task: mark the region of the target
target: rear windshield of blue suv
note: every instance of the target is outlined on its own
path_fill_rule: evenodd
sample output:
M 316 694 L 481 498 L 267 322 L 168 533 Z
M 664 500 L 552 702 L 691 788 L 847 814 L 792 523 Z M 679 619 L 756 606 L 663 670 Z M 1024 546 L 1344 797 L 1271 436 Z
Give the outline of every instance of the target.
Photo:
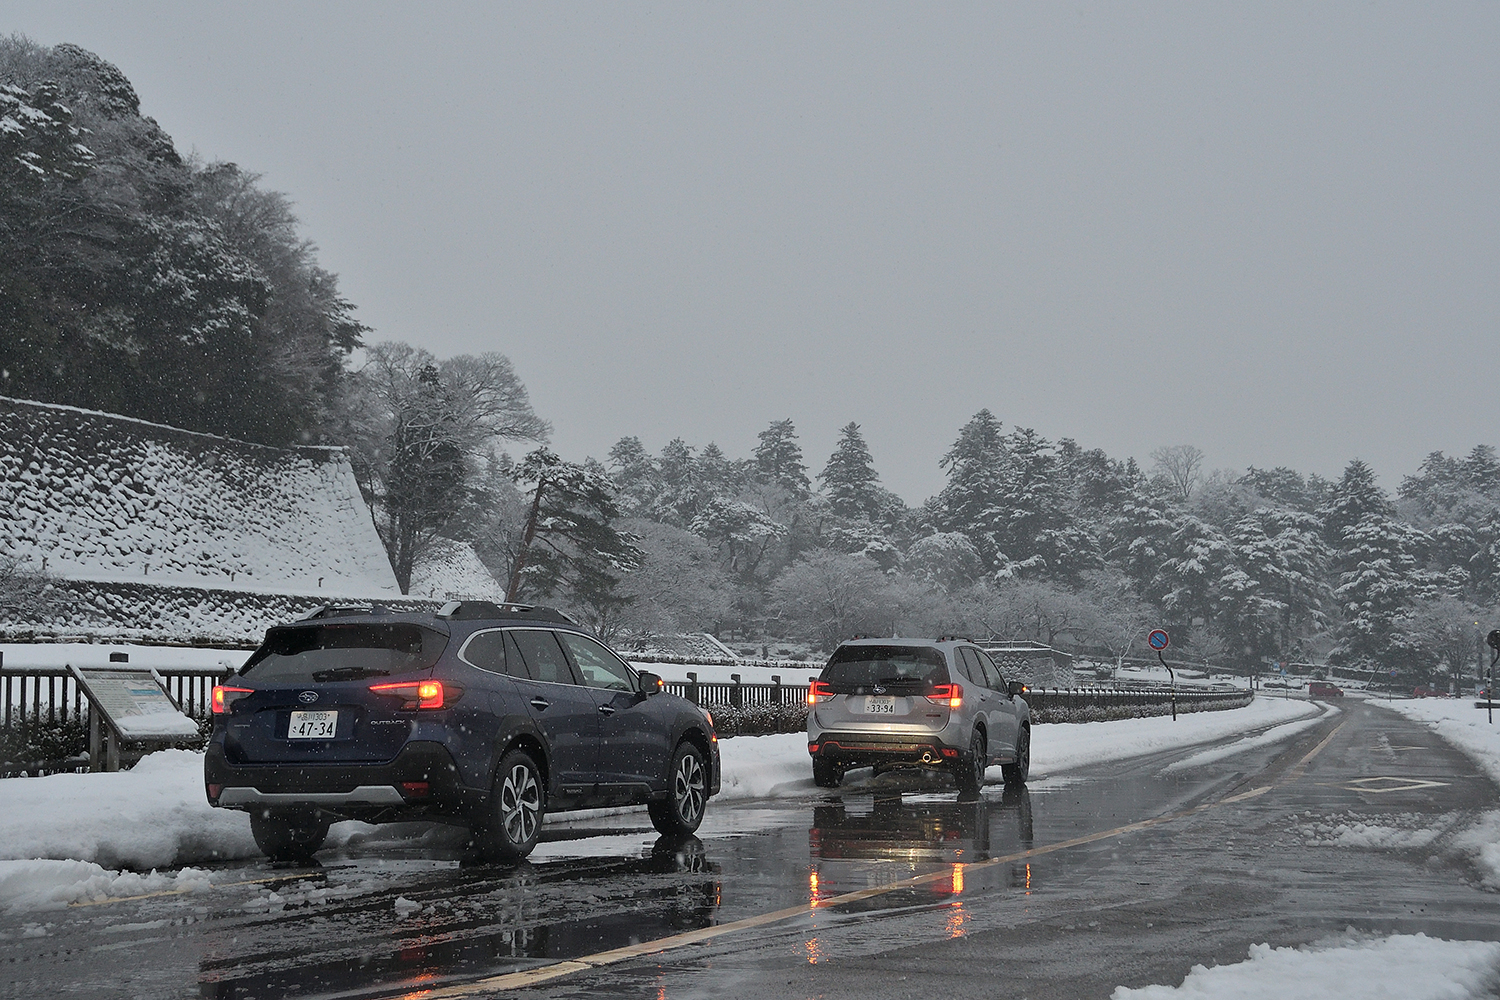
M 934 684 L 947 683 L 949 679 L 945 658 L 940 651 L 929 647 L 892 645 L 851 645 L 838 648 L 819 678 L 839 691 L 859 691 L 879 685 L 891 689 L 924 690 Z
M 309 624 L 271 629 L 264 643 L 240 671 L 260 682 L 331 682 L 387 676 L 432 668 L 447 644 L 447 635 L 412 624 Z

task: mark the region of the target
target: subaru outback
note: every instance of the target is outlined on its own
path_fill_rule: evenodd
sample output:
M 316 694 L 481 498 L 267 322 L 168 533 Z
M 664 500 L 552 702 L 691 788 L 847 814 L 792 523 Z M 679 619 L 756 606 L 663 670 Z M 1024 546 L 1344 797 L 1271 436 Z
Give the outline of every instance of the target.
M 1005 680 L 992 658 L 968 640 L 860 639 L 841 643 L 809 690 L 808 745 L 816 785 L 836 788 L 847 770 L 872 765 L 877 772 L 898 768 L 924 768 L 952 773 L 962 798 L 978 796 L 988 765 L 1000 764 L 1006 785 L 1024 785 L 1030 766 L 1031 717 L 1021 682 Z
M 205 756 L 204 779 L 210 805 L 249 812 L 255 843 L 272 859 L 307 858 L 323 844 L 331 822 L 347 818 L 379 823 L 424 819 L 468 826 L 486 856 L 511 863 L 527 856 L 539 840 L 544 814 L 591 807 L 645 804 L 657 830 L 679 838 L 694 832 L 720 782 L 718 745 L 710 714 L 682 698 L 665 693 L 659 676 L 634 669 L 565 615 L 549 608 L 453 601 L 435 613 L 391 612 L 377 607 L 320 609 L 298 622 L 272 627 L 254 655 L 212 693 L 213 730 Z

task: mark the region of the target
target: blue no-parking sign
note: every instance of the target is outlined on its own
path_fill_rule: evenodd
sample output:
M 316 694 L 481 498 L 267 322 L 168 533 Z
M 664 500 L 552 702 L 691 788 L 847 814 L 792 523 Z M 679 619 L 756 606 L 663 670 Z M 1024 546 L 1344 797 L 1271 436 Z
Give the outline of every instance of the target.
M 1169 644 L 1169 635 L 1163 630 L 1157 629 L 1150 632 L 1148 639 L 1148 644 L 1155 650 L 1159 651 L 1165 649 Z

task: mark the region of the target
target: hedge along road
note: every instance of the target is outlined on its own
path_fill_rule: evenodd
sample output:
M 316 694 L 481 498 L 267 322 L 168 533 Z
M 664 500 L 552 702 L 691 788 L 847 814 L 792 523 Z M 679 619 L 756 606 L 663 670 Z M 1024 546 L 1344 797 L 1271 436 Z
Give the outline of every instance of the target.
M 888 776 L 788 798 L 721 805 L 693 843 L 656 846 L 630 814 L 559 832 L 579 839 L 543 846 L 534 862 L 514 871 L 468 864 L 459 847 L 436 842 L 326 853 L 319 869 L 272 870 L 253 864 L 222 879 L 285 878 L 275 885 L 219 885 L 209 894 L 137 900 L 46 914 L 46 938 L 10 934 L 7 995 L 154 996 L 499 996 L 827 996 L 1107 996 L 1114 986 L 1180 981 L 1192 964 L 1240 961 L 1250 943 L 1300 944 L 1352 926 L 1378 932 L 1421 930 L 1444 937 L 1500 937 L 1494 897 L 1472 886 L 1467 858 L 1451 849 L 1454 835 L 1497 798 L 1488 781 L 1420 726 L 1354 700 L 1287 744 L 1259 745 L 1220 759 L 1198 747 L 1037 780 L 1022 794 L 991 786 L 979 803 L 958 803 L 950 786 Z M 1442 831 L 1423 846 L 1391 851 L 1322 845 L 1336 825 L 1360 820 L 1375 828 Z

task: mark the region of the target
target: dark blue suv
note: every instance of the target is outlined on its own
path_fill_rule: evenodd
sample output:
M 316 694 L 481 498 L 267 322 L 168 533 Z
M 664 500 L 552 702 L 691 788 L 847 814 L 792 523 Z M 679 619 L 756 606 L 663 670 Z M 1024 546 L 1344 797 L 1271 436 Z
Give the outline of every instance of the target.
M 210 805 L 248 811 L 256 843 L 267 856 L 280 860 L 305 859 L 320 847 L 333 820 L 356 819 L 377 823 L 425 819 L 468 825 L 485 855 L 502 862 L 523 859 L 538 841 L 545 812 L 645 803 L 655 828 L 671 837 L 691 834 L 700 824 L 707 799 L 719 790 L 719 755 L 711 715 L 684 699 L 664 693 L 658 676 L 632 668 L 575 622 L 553 609 L 475 602 L 450 603 L 435 613 L 390 612 L 379 608 L 320 609 L 301 621 L 271 628 L 260 648 L 213 693 L 214 728 L 205 757 L 205 786 Z

